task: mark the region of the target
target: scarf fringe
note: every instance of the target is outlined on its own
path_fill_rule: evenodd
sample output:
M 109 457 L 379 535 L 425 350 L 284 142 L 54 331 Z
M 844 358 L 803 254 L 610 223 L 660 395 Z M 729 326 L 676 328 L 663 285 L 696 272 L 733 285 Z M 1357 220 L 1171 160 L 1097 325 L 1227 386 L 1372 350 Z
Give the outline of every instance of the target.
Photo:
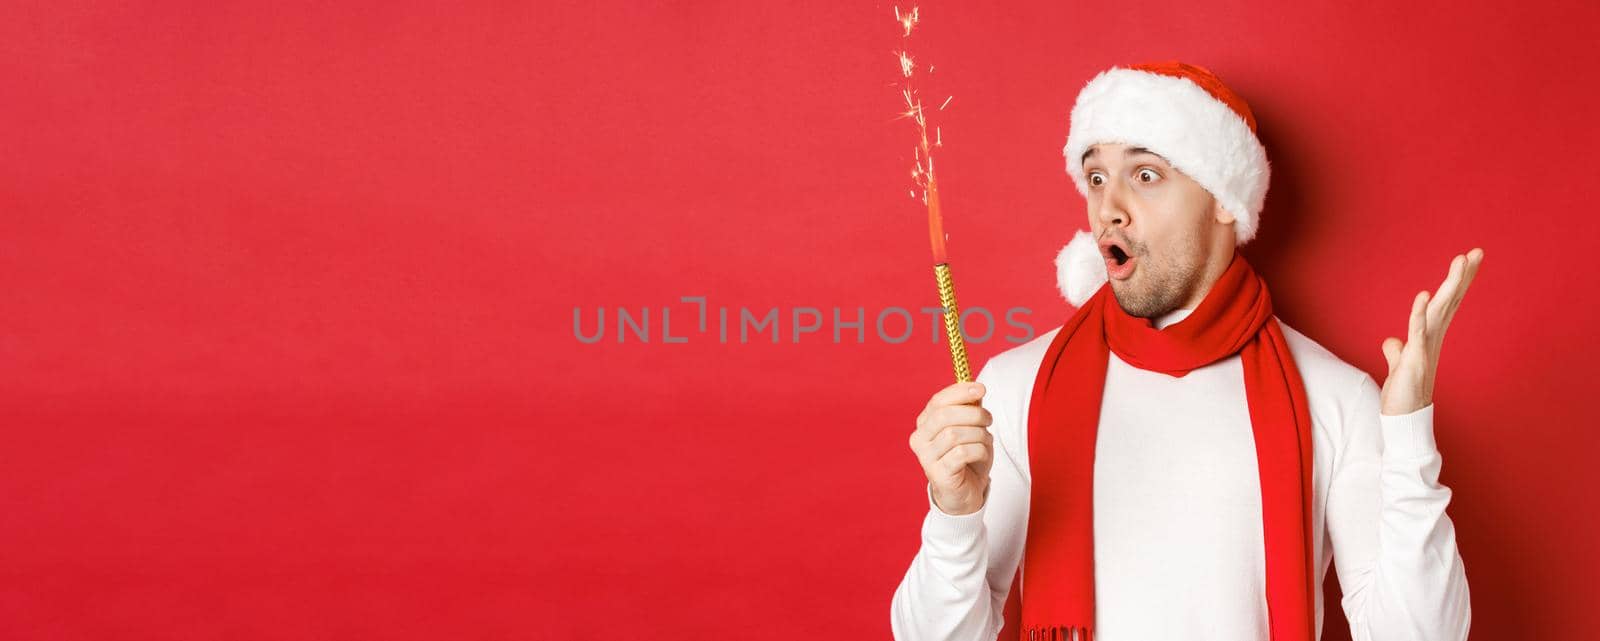
M 1091 628 L 1087 626 L 1074 626 L 1053 625 L 1049 626 L 1034 626 L 1027 628 L 1024 637 L 1027 641 L 1093 641 L 1093 634 Z

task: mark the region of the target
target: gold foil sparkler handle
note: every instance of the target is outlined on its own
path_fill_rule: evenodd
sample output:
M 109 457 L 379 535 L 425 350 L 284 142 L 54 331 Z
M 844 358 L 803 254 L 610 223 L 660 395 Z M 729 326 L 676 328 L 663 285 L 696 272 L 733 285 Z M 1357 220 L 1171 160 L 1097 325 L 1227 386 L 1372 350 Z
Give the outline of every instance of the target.
M 960 314 L 956 299 L 950 269 L 948 263 L 939 263 L 934 266 L 943 313 L 944 325 L 956 380 L 960 382 L 971 382 L 972 380 L 965 342 L 960 323 Z

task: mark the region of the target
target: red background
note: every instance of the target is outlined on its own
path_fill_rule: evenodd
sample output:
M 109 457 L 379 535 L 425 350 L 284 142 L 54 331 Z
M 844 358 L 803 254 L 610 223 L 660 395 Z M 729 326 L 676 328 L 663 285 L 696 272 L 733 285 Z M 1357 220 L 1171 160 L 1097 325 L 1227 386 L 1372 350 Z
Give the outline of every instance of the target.
M 914 553 L 926 504 L 921 471 L 905 442 L 918 408 L 951 374 L 920 313 L 913 341 L 885 343 L 870 324 L 879 309 L 936 305 L 922 212 L 907 195 L 911 129 L 895 118 L 897 28 L 888 3 L 819 6 L 741 1 L 595 7 L 590 3 L 11 3 L 0 26 L 0 282 L 6 291 L 0 329 L 0 636 L 12 639 L 600 638 L 653 631 L 663 637 L 888 638 L 889 598 Z M 1578 401 L 1593 393 L 1596 222 L 1596 4 L 1575 0 L 1537 4 L 1345 2 L 1269 10 L 1244 4 L 925 5 L 915 47 L 936 67 L 929 92 L 947 95 L 940 166 L 957 284 L 964 307 L 1028 307 L 1041 333 L 1071 312 L 1054 291 L 1053 254 L 1087 220 L 1060 157 L 1071 99 L 1094 72 L 1112 64 L 1176 58 L 1210 67 L 1253 104 L 1275 171 L 1261 234 L 1244 252 L 1270 280 L 1281 318 L 1381 379 L 1381 339 L 1402 333 L 1411 296 L 1440 282 L 1451 254 L 1481 245 L 1488 258 L 1449 334 L 1437 394 L 1439 443 L 1480 638 L 1586 638 L 1595 627 L 1594 420 Z M 679 296 L 706 296 L 712 308 L 780 309 L 782 342 L 718 343 Z M 596 308 L 653 309 L 652 341 L 581 343 L 573 333 L 574 308 L 592 323 Z M 797 307 L 860 308 L 868 311 L 867 342 L 832 343 L 832 320 L 793 343 L 789 315 Z M 666 306 L 685 344 L 661 342 L 658 313 Z M 997 338 L 972 347 L 975 365 L 1011 344 Z M 1344 635 L 1334 592 L 1328 639 Z

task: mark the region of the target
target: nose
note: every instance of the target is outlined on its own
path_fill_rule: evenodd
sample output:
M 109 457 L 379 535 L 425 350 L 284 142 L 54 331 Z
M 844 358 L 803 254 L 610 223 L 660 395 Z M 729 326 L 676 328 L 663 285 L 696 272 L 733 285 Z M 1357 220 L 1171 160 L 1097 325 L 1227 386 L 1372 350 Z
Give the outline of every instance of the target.
M 1097 214 L 1102 227 L 1125 227 L 1131 223 L 1131 217 L 1127 207 L 1128 187 L 1120 178 L 1110 178 L 1110 183 L 1105 186 Z

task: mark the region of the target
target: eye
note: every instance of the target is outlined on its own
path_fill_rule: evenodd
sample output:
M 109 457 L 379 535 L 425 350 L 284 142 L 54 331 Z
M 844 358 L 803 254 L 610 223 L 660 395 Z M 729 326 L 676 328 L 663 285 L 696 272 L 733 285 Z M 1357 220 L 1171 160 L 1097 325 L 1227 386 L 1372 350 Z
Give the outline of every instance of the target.
M 1103 184 L 1104 180 L 1099 172 L 1091 172 L 1088 177 L 1087 182 L 1089 185 L 1098 187 Z
M 1140 178 L 1142 182 L 1153 182 L 1161 178 L 1160 174 L 1152 169 L 1146 168 L 1141 168 L 1137 174 Z M 1143 179 L 1147 175 L 1151 177 L 1148 181 Z

